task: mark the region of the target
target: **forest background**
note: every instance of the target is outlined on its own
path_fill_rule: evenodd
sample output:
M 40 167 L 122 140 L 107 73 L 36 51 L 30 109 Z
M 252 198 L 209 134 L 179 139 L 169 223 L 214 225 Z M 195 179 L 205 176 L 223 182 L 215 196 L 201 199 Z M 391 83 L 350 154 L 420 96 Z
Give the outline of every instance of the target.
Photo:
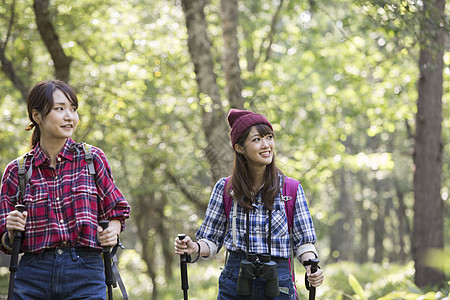
M 131 299 L 182 299 L 178 258 L 173 252 L 173 239 L 181 232 L 194 235 L 203 218 L 212 188 L 217 179 L 229 175 L 232 158 L 226 114 L 231 107 L 252 110 L 267 116 L 274 126 L 277 146 L 277 164 L 288 175 L 302 181 L 318 235 L 317 247 L 326 277 L 324 285 L 317 289 L 319 299 L 414 299 L 447 299 L 450 276 L 449 227 L 449 154 L 450 48 L 448 12 L 445 1 L 317 0 L 204 1 L 117 0 L 1 0 L 0 6 L 0 165 L 2 170 L 13 159 L 28 151 L 30 134 L 24 131 L 29 122 L 26 111 L 26 96 L 30 88 L 40 80 L 58 78 L 67 81 L 76 89 L 80 102 L 80 120 L 75 139 L 101 147 L 107 155 L 117 184 L 131 204 L 132 213 L 125 232 L 120 236 L 127 249 L 120 252 L 120 269 Z M 215 299 L 218 277 L 224 258 L 223 249 L 217 260 L 189 265 L 190 299 Z M 2 285 L 7 285 L 9 257 L 2 256 Z M 304 296 L 303 270 L 297 265 L 297 284 Z

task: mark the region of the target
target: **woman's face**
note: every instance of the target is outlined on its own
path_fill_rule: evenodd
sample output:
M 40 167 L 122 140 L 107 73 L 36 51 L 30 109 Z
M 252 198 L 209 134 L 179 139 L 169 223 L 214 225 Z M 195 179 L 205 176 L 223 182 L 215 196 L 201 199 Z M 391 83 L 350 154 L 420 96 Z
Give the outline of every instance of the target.
M 257 167 L 264 167 L 272 163 L 273 159 L 275 144 L 273 134 L 269 134 L 262 136 L 258 131 L 254 125 L 250 131 L 244 143 L 243 147 L 237 145 L 236 151 L 244 155 L 246 159 L 248 164 Z
M 33 112 L 33 118 L 38 125 L 41 133 L 41 139 L 56 140 L 64 140 L 72 136 L 76 129 L 79 119 L 77 111 L 77 107 L 73 105 L 61 91 L 57 89 L 53 94 L 53 106 L 50 112 L 44 116 L 35 110 Z

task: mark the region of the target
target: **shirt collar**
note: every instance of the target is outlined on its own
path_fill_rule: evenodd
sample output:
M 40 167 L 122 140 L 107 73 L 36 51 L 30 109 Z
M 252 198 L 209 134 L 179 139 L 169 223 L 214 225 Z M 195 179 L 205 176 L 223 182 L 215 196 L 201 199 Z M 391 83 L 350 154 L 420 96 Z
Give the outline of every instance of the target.
M 35 166 L 37 167 L 46 161 L 50 162 L 50 160 L 44 152 L 40 146 L 40 145 L 39 141 L 36 147 L 31 151 L 32 155 L 33 153 Z M 65 143 L 58 156 L 58 157 L 62 157 L 71 161 L 72 161 L 74 156 L 74 152 L 70 150 L 71 145 L 75 142 L 70 138 L 68 138 Z

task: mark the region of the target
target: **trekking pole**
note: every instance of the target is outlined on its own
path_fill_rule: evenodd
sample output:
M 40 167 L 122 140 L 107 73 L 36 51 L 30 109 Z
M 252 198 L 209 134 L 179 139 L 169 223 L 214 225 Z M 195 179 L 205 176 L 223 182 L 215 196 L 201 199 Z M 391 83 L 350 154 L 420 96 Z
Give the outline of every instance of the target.
M 8 300 L 12 298 L 15 274 L 17 270 L 18 260 L 19 255 L 20 251 L 21 241 L 22 235 L 21 231 L 15 230 L 13 236 L 10 265 L 9 269 L 10 271 L 10 278 L 8 292 Z M 25 206 L 21 204 L 16 204 L 15 209 L 22 213 L 25 211 Z
M 306 266 L 310 265 L 311 267 L 311 274 L 317 272 L 319 265 L 318 267 L 319 260 L 317 259 L 310 259 L 308 260 L 303 262 L 303 265 Z M 308 291 L 309 289 L 309 300 L 314 300 L 315 298 L 316 288 L 310 285 L 307 279 L 306 273 L 305 275 L 305 286 Z
M 188 300 L 188 294 L 187 292 L 189 288 L 188 282 L 187 269 L 188 256 L 187 254 L 184 254 L 180 255 L 180 259 L 181 279 L 181 287 L 183 291 L 184 299 L 184 300 Z M 179 234 L 178 237 L 181 242 L 186 236 L 185 234 Z
M 108 292 L 108 300 L 112 300 L 113 298 L 113 292 L 112 285 L 114 284 L 114 280 L 112 271 L 111 260 L 110 246 L 102 246 L 103 250 L 102 250 L 104 262 L 105 274 L 105 281 L 107 286 Z M 109 221 L 107 220 L 101 220 L 103 221 L 99 221 L 99 225 L 103 228 L 103 230 L 107 229 L 109 225 Z

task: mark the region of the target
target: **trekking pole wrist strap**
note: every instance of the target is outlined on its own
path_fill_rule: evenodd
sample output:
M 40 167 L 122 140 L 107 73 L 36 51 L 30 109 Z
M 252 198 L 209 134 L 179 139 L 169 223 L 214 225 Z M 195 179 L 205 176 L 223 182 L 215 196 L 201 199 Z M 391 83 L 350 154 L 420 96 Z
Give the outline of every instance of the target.
M 190 256 L 189 254 L 187 257 L 187 262 L 189 263 L 193 263 L 197 262 L 200 257 L 201 249 L 200 243 L 197 241 L 194 242 L 197 244 L 198 248 L 198 252 L 197 256 L 193 261 Z

